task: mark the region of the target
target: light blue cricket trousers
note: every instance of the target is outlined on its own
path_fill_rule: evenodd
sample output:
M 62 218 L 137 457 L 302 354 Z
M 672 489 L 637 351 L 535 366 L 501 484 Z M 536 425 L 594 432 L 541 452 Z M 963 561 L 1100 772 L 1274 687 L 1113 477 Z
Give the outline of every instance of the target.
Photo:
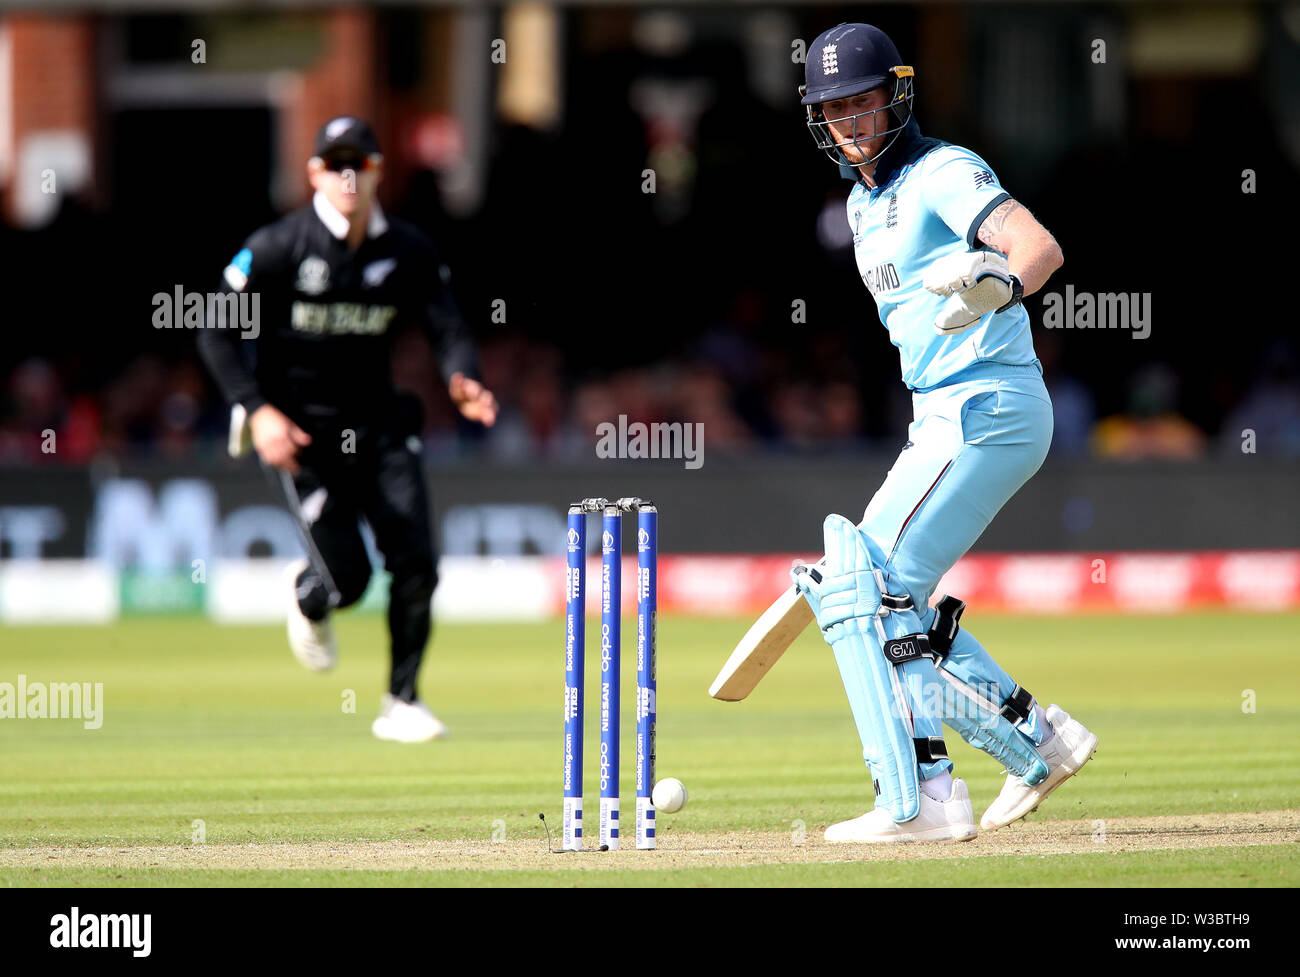
M 888 593 L 909 595 L 926 630 L 933 624 L 936 611 L 928 605 L 941 577 L 965 554 L 1012 495 L 1038 470 L 1047 454 L 1053 430 L 1053 410 L 1039 367 L 984 363 L 968 369 L 944 385 L 913 392 L 914 419 L 909 428 L 909 441 L 868 505 L 859 527 L 878 567 L 883 570 Z M 947 660 L 999 690 L 1001 703 L 1016 689 L 1016 683 L 965 628 L 959 630 Z M 1044 738 L 1032 717 L 1017 727 L 1036 745 Z M 922 766 L 923 779 L 951 767 L 945 763 Z M 849 695 L 856 716 L 862 706 Z

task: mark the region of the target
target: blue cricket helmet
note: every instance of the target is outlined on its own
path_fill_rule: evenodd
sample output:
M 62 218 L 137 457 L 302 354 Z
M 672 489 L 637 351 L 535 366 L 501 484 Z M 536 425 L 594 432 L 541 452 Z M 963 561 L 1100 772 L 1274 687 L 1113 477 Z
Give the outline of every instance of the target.
M 904 64 L 894 43 L 883 31 L 871 25 L 854 23 L 839 25 L 820 34 L 808 49 L 805 67 L 805 84 L 800 86 L 801 104 L 805 106 L 808 126 L 816 144 L 839 166 L 854 166 L 874 162 L 889 148 L 912 119 L 914 92 L 914 72 L 912 67 Z M 885 107 L 832 121 L 853 121 L 852 137 L 844 142 L 837 142 L 821 109 L 821 103 L 847 98 L 892 85 L 891 99 Z M 874 157 L 868 156 L 864 143 L 885 134 L 892 137 Z M 842 150 L 851 144 L 861 155 L 861 159 L 851 160 Z M 886 113 L 886 127 L 881 129 L 877 113 Z

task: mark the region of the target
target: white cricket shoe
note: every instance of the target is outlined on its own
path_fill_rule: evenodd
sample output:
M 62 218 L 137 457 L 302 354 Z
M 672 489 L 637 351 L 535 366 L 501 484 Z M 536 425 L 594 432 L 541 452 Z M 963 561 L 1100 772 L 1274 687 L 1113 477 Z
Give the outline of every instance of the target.
M 1037 749 L 1049 770 L 1047 777 L 1039 785 L 1030 786 L 1018 776 L 1009 773 L 1001 791 L 980 819 L 980 827 L 985 830 L 994 830 L 1011 823 L 1036 810 L 1041 802 L 1066 780 L 1075 774 L 1095 753 L 1099 738 L 1053 703 L 1046 710 L 1046 717 L 1055 734 L 1046 745 Z
M 290 649 L 300 664 L 313 671 L 327 671 L 337 663 L 337 647 L 329 615 L 319 622 L 307 618 L 299 608 L 296 582 L 299 575 L 308 565 L 308 560 L 302 559 L 293 562 L 286 570 L 288 597 L 287 632 Z
M 831 825 L 824 833 L 827 842 L 887 843 L 906 843 L 930 841 L 968 841 L 977 835 L 969 793 L 963 780 L 954 777 L 950 797 L 947 801 L 937 801 L 922 792 L 920 810 L 916 817 L 906 822 L 896 823 L 884 809 L 876 808 L 857 818 Z
M 447 728 L 430 710 L 426 704 L 420 701 L 408 703 L 386 692 L 380 714 L 372 723 L 372 732 L 377 738 L 404 743 L 422 742 L 444 737 L 448 732 Z

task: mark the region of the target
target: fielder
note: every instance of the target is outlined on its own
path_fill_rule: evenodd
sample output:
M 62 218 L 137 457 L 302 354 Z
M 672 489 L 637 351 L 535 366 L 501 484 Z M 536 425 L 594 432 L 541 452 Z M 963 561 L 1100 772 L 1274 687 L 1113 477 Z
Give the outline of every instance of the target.
M 827 841 L 887 843 L 974 838 L 977 831 L 966 785 L 953 775 L 942 735 L 942 721 L 1008 769 L 1003 790 L 981 818 L 980 827 L 990 831 L 1023 817 L 1092 757 L 1098 738 L 1054 704 L 1045 709 L 1001 668 L 960 621 L 964 604 L 951 596 L 929 605 L 940 578 L 970 548 L 1008 499 L 1041 466 L 1051 439 L 1054 418 L 1021 297 L 1039 290 L 1064 259 L 1053 237 L 1002 188 L 988 165 L 971 151 L 921 135 L 913 116 L 914 75 L 884 32 L 865 24 L 843 24 L 820 34 L 808 51 L 802 100 L 815 142 L 833 161 L 857 173 L 847 204 L 858 268 L 900 355 L 903 381 L 913 393 L 914 415 L 906 445 L 857 526 L 835 514 L 825 520 L 826 563 L 792 572 L 835 655 L 877 793 L 874 810 L 826 829 Z
M 388 690 L 371 731 L 381 739 L 413 743 L 443 736 L 447 728 L 417 696 L 417 677 L 431 629 L 431 598 L 437 583 L 437 561 L 421 455 L 421 409 L 418 399 L 394 390 L 390 374 L 391 337 L 402 321 L 419 320 L 433 345 L 451 399 L 465 418 L 490 426 L 498 413 L 495 398 L 479 381 L 476 350 L 448 286 L 448 275 L 428 238 L 414 226 L 386 217 L 375 198 L 384 160 L 368 122 L 342 116 L 321 127 L 306 173 L 316 191 L 312 203 L 253 233 L 223 272 L 222 291 L 260 295 L 262 320 L 258 337 L 249 343 L 211 321 L 199 336 L 199 349 L 237 418 L 248 418 L 245 432 L 232 431 L 232 444 L 248 438 L 263 463 L 277 473 L 287 501 L 301 527 L 309 558 L 291 566 L 285 592 L 290 650 L 304 667 L 318 672 L 332 668 L 338 658 L 331 614 L 358 601 L 367 589 L 372 569 L 359 523 L 368 523 L 391 578 L 387 619 L 391 654 Z

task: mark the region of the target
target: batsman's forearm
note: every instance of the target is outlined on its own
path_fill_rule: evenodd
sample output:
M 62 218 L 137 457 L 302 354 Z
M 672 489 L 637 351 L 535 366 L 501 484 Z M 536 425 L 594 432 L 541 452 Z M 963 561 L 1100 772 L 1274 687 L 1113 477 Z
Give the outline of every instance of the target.
M 1022 280 L 1024 295 L 1032 294 L 1043 287 L 1051 276 L 1063 264 L 1063 256 L 1058 244 L 1049 234 L 1013 248 L 1007 256 L 1008 269 Z

